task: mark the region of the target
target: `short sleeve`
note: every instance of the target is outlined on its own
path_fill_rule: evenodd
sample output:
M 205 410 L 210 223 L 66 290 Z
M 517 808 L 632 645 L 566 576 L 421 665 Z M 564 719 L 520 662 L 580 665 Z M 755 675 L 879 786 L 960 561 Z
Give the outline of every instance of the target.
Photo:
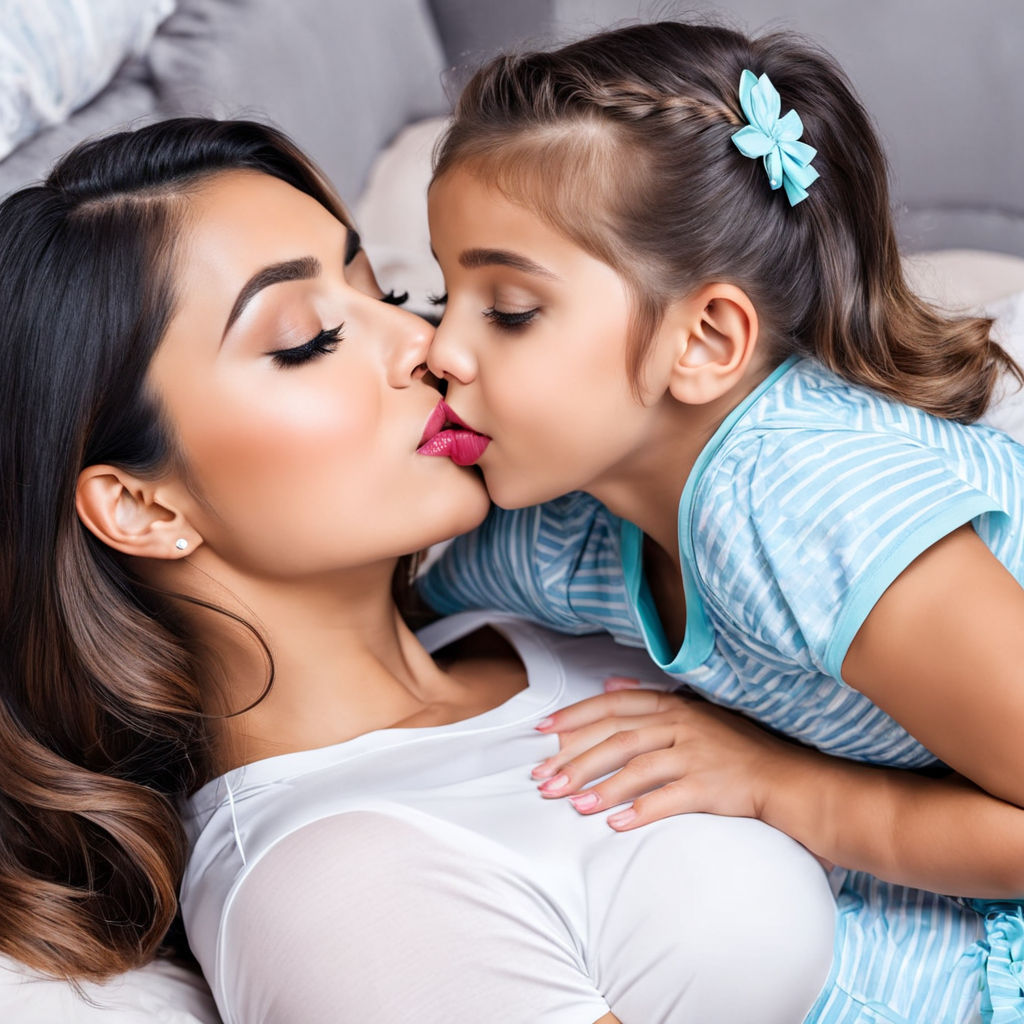
M 605 630 L 617 635 L 624 629 L 637 635 L 632 621 L 623 621 L 626 604 L 619 543 L 620 521 L 595 499 L 576 492 L 542 505 L 516 510 L 493 509 L 480 528 L 453 541 L 419 582 L 422 597 L 436 610 L 446 615 L 469 609 L 495 609 L 518 614 L 564 633 L 579 634 Z
M 221 983 L 215 992 L 226 1024 L 333 1024 L 338 1021 L 371 1021 L 375 1024 L 452 1024 L 459 1021 L 487 1021 L 496 1024 L 593 1024 L 610 1011 L 586 972 L 576 942 L 557 912 L 512 872 L 413 823 L 372 810 L 339 814 L 305 827 L 275 845 L 250 871 L 228 910 L 217 960 Z
M 781 652 L 799 664 L 840 679 L 842 664 L 853 638 L 884 591 L 926 549 L 957 528 L 999 507 L 994 498 L 961 478 L 946 455 L 905 436 L 856 431 L 796 429 L 767 432 L 724 454 L 702 483 L 692 534 L 698 573 L 714 616 L 770 650 Z

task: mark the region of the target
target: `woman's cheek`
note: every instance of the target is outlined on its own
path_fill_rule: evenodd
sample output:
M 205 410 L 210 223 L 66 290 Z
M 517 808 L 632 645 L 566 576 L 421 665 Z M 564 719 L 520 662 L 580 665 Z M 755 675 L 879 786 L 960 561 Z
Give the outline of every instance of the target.
M 244 495 L 251 501 L 279 502 L 283 491 L 314 492 L 320 484 L 344 474 L 358 474 L 359 465 L 373 458 L 372 429 L 376 419 L 375 396 L 371 388 L 351 389 L 346 394 L 320 393 L 277 386 L 264 402 L 254 402 L 253 391 L 232 401 L 225 397 L 192 421 L 184 439 L 190 465 L 199 480 L 217 481 L 217 490 L 223 499 Z

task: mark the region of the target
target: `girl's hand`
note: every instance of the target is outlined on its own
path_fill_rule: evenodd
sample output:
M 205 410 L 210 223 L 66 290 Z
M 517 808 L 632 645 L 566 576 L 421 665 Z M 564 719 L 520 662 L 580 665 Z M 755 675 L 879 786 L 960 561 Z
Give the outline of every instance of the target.
M 592 814 L 631 800 L 633 805 L 608 817 L 609 826 L 617 830 L 631 829 L 674 814 L 697 812 L 760 818 L 777 767 L 788 755 L 788 745 L 741 716 L 708 703 L 680 695 L 639 688 L 637 680 L 609 679 L 605 693 L 562 709 L 536 727 L 542 732 L 559 734 L 561 751 L 532 770 L 534 778 L 546 780 L 538 787 L 543 797 L 568 797 L 580 813 Z M 615 773 L 590 789 L 581 788 L 608 773 Z

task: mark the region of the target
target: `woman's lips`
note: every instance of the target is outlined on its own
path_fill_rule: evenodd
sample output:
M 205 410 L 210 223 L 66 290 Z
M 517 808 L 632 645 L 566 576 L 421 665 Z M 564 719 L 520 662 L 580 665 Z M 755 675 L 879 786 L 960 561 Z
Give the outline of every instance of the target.
M 490 438 L 473 430 L 453 412 L 446 402 L 441 400 L 433 410 L 427 422 L 417 450 L 418 454 L 430 456 L 447 456 L 459 466 L 468 466 L 474 464 L 482 455 L 490 442 Z

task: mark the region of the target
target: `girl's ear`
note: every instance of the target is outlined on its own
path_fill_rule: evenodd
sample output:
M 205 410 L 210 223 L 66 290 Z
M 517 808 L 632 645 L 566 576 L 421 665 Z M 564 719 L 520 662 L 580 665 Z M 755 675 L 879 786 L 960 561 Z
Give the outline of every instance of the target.
M 132 556 L 162 559 L 178 559 L 190 554 L 203 540 L 155 482 L 142 480 L 115 467 L 104 465 L 89 466 L 79 474 L 76 490 L 76 507 L 80 520 L 94 535 L 111 548 Z
M 742 380 L 755 350 L 758 337 L 758 320 L 756 310 L 745 292 L 732 284 L 712 283 L 670 307 L 666 317 L 678 340 L 676 355 L 669 382 L 669 391 L 678 402 L 691 405 L 707 404 L 724 395 Z

